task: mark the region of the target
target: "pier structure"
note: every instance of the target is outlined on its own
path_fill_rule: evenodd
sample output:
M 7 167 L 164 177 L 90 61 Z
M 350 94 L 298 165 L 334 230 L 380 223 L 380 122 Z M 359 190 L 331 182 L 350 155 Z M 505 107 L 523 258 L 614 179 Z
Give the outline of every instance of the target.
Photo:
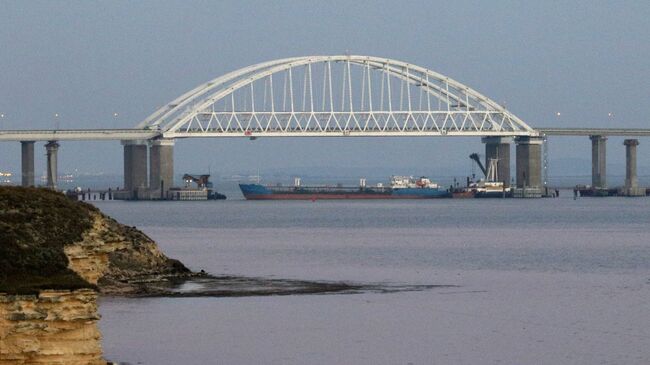
M 21 141 L 21 171 L 22 175 L 21 177 L 22 181 L 21 185 L 25 187 L 35 186 L 35 182 L 34 163 L 34 147 L 35 141 Z
M 534 197 L 542 197 L 542 151 L 543 137 L 518 137 L 515 139 L 516 145 L 516 187 L 514 191 L 514 196 L 523 198 Z
M 142 140 L 122 140 L 121 142 L 123 146 L 124 154 L 124 161 L 123 165 L 124 171 L 124 190 L 128 191 L 132 198 L 137 198 L 138 192 L 148 189 L 148 141 Z
M 57 164 L 58 160 L 58 149 L 60 145 L 54 140 L 48 142 L 45 146 L 46 150 L 47 162 L 47 187 L 55 190 L 57 189 L 58 173 L 58 168 Z
M 124 191 L 116 193 L 119 198 L 128 199 L 167 199 L 169 190 L 174 186 L 174 162 L 173 155 L 175 140 L 171 139 L 160 138 L 147 141 L 139 140 L 124 140 L 121 142 L 124 147 Z
M 157 196 L 161 199 L 167 199 L 167 193 L 173 186 L 173 169 L 174 165 L 173 163 L 174 139 L 159 139 L 151 141 L 150 154 L 150 178 L 149 176 L 151 196 L 154 200 Z
M 592 185 L 593 189 L 607 189 L 606 168 L 606 145 L 607 137 L 603 135 L 591 135 L 590 138 L 592 145 Z
M 640 142 L 636 139 L 625 139 L 623 144 L 625 145 L 626 151 L 626 175 L 625 184 L 623 190 L 623 195 L 628 196 L 646 196 L 646 189 L 638 187 L 637 168 L 637 147 Z

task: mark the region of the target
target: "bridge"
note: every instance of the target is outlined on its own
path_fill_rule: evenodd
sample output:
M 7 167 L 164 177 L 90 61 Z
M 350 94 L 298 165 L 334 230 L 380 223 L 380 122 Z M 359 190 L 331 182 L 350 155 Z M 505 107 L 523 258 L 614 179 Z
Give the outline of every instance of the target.
M 605 188 L 605 142 L 608 135 L 650 136 L 650 129 L 533 128 L 498 103 L 468 86 L 443 75 L 417 65 L 391 59 L 356 55 L 295 57 L 275 60 L 242 68 L 211 80 L 183 94 L 156 111 L 132 129 L 24 130 L 0 130 L 0 141 L 22 141 L 22 185 L 34 185 L 34 141 L 45 141 L 48 159 L 48 187 L 56 187 L 56 156 L 60 140 L 120 140 L 124 146 L 124 188 L 128 196 L 164 197 L 173 183 L 173 142 L 179 138 L 243 137 L 253 139 L 264 137 L 369 137 L 404 136 L 443 137 L 464 136 L 481 137 L 486 146 L 486 160 L 498 158 L 498 178 L 510 183 L 510 144 L 517 143 L 516 186 L 524 197 L 529 190 L 534 197 L 542 187 L 542 145 L 547 135 L 591 135 L 593 151 L 593 186 Z

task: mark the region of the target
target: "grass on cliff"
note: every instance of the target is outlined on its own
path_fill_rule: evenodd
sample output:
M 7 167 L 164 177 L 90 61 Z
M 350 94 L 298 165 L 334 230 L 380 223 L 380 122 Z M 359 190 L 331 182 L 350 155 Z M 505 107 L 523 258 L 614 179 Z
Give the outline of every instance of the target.
M 80 241 L 84 232 L 92 227 L 91 212 L 97 209 L 85 203 L 71 201 L 62 194 L 46 189 L 14 187 L 0 187 L 0 292 L 16 294 L 28 294 L 35 293 L 42 289 L 73 289 L 94 287 L 68 268 L 68 260 L 63 249 L 64 245 Z

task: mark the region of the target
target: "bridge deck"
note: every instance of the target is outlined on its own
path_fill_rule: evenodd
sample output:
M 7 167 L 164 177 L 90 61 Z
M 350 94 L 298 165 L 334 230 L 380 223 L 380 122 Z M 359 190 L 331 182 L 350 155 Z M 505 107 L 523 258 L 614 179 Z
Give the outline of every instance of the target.
M 161 134 L 157 131 L 140 129 L 72 129 L 68 130 L 0 130 L 0 141 L 43 141 L 56 140 L 58 141 L 67 140 L 144 140 L 153 138 Z
M 250 134 L 240 133 L 198 133 L 194 136 L 190 133 L 162 133 L 156 130 L 134 129 L 69 129 L 67 130 L 0 130 L 0 141 L 44 141 L 55 140 L 59 141 L 72 140 L 146 140 L 161 136 L 169 138 L 176 138 L 199 137 L 203 138 L 220 137 L 303 137 L 336 136 L 443 136 L 468 136 L 468 134 L 451 132 L 447 133 L 426 133 L 414 131 L 388 132 L 360 132 L 356 131 L 347 133 L 317 133 L 295 132 Z M 616 136 L 650 136 L 650 128 L 537 128 L 536 131 L 547 136 L 588 136 L 593 135 Z M 499 135 L 498 132 L 482 132 L 476 136 Z M 512 131 L 509 135 L 513 135 Z
M 588 136 L 592 135 L 615 136 L 632 136 L 630 137 L 639 136 L 650 136 L 650 128 L 536 128 L 537 131 L 548 136 Z

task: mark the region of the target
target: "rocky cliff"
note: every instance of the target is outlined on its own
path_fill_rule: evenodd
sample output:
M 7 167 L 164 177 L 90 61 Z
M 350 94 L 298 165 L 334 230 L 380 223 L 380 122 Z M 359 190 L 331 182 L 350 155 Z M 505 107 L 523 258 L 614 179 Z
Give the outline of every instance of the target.
M 91 289 L 73 290 L 45 290 L 36 295 L 14 295 L 0 294 L 0 365 L 45 364 L 59 365 L 106 364 L 102 357 L 102 353 L 100 341 L 101 337 L 97 324 L 99 317 L 97 310 L 97 293 Z
M 28 188 L 0 187 L 0 364 L 107 364 L 101 358 L 100 334 L 98 330 L 97 291 L 114 294 L 134 294 L 144 290 L 146 282 L 185 277 L 193 275 L 184 265 L 163 255 L 152 240 L 137 229 L 119 224 L 89 204 L 71 201 L 61 194 L 48 190 Z
M 166 257 L 149 237 L 133 227 L 125 226 L 106 216 L 90 204 L 71 201 L 61 194 L 43 189 L 8 187 L 0 187 L 0 292 L 20 294 L 36 294 L 42 289 L 71 289 L 90 288 L 113 294 L 132 294 L 142 290 L 142 282 L 190 276 L 191 272 L 181 262 Z
M 97 211 L 91 211 L 92 226 L 84 232 L 80 241 L 64 246 L 64 252 L 69 262 L 68 267 L 93 285 L 97 285 L 100 292 L 104 294 L 119 295 L 137 294 L 145 290 L 148 282 L 182 278 L 194 275 L 179 261 L 166 257 L 159 249 L 153 240 L 135 228 L 123 225 Z

